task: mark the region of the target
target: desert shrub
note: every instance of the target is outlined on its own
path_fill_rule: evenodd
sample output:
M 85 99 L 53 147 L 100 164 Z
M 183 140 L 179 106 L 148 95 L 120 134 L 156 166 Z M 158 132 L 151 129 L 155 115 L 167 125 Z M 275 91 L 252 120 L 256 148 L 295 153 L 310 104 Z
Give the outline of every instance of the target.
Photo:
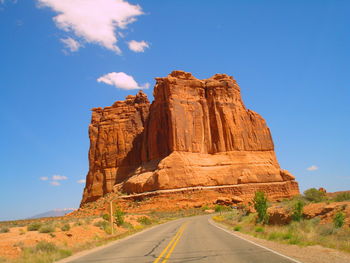
M 115 213 L 114 211 L 115 224 L 116 222 L 117 226 L 120 226 L 124 224 L 124 220 L 125 212 L 123 212 L 120 208 L 116 208 Z
M 255 232 L 259 232 L 257 233 L 261 232 L 264 232 L 264 228 L 260 226 L 259 226 L 255 228 Z
M 0 233 L 7 233 L 11 230 L 7 227 L 1 227 L 0 229 Z
M 216 213 L 217 212 L 221 212 L 219 213 L 226 211 L 231 211 L 232 209 L 230 207 L 222 205 L 216 205 L 214 209 Z
M 205 205 L 200 208 L 203 210 L 203 211 L 211 209 L 207 206 L 209 205 Z
M 302 219 L 303 215 L 304 202 L 300 200 L 299 200 L 297 201 L 296 201 L 293 207 L 292 219 L 295 221 L 299 221 L 298 222 Z
M 317 188 L 311 188 L 304 191 L 304 198 L 309 201 L 314 202 L 320 202 L 325 200 L 325 193 L 316 189 Z
M 235 232 L 236 231 L 240 231 L 242 227 L 238 225 L 233 228 Z
M 286 241 L 292 239 L 293 235 L 289 232 L 286 232 L 288 233 L 275 231 L 270 233 L 269 234 L 267 237 L 268 240 L 282 240 Z
M 66 249 L 62 249 L 58 247 L 54 244 L 49 242 L 44 241 L 40 241 L 35 247 L 28 248 L 24 248 L 22 256 L 19 260 L 18 262 L 35 263 L 33 262 L 47 263 L 56 261 L 60 259 L 71 255 L 72 253 L 71 251 Z
M 102 218 L 107 221 L 111 220 L 110 219 L 110 218 L 109 214 L 103 214 Z
M 94 224 L 94 225 L 98 227 L 102 230 L 104 230 L 107 234 L 111 234 L 112 230 L 109 222 L 105 221 L 99 221 Z
M 340 193 L 335 196 L 334 200 L 338 202 L 345 201 L 346 201 L 350 200 L 350 192 L 342 192 L 344 193 Z
M 83 224 L 83 222 L 79 220 L 75 222 L 74 226 L 82 226 Z
M 334 233 L 335 233 L 334 227 L 330 224 L 326 224 L 324 225 L 320 225 L 317 230 L 317 232 L 318 232 L 320 236 L 328 236 L 333 234 Z
M 149 225 L 153 223 L 152 222 L 150 218 L 145 216 L 143 216 L 137 219 L 137 221 L 141 224 L 145 225 Z
M 48 224 L 46 225 L 42 225 L 39 230 L 40 233 L 50 233 L 55 232 L 55 227 L 52 225 Z
M 67 222 L 67 224 L 64 224 L 61 228 L 62 231 L 69 231 L 70 230 L 70 226 Z
M 124 228 L 130 229 L 134 229 L 134 226 L 130 223 L 125 221 L 123 225 Z
M 335 228 L 341 228 L 344 224 L 345 218 L 345 214 L 341 212 L 337 212 L 334 217 L 333 219 L 333 223 Z
M 257 223 L 264 223 L 268 222 L 268 215 L 267 211 L 268 205 L 267 198 L 264 193 L 265 192 L 256 191 L 255 194 L 253 201 L 254 207 L 258 214 L 257 221 Z
M 27 226 L 27 230 L 30 231 L 37 231 L 41 228 L 42 224 L 38 222 L 35 222 Z

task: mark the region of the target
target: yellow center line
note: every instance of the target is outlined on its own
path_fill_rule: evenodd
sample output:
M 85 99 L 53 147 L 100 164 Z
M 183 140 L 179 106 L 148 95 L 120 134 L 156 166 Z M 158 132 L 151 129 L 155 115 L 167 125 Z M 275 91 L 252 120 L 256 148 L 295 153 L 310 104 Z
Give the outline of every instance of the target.
M 185 229 L 185 224 L 183 224 L 179 229 L 175 235 L 171 240 L 166 247 L 158 257 L 153 263 L 157 263 L 161 260 L 164 255 L 172 245 L 174 242 L 174 241 L 178 240 L 178 238 L 180 234 L 181 232 L 182 234 L 184 227 Z
M 169 258 L 171 255 L 176 246 L 182 235 L 185 229 L 187 224 L 182 228 L 182 229 L 180 234 L 178 236 L 176 240 L 173 244 L 172 246 L 168 252 L 165 258 L 162 262 L 162 263 L 166 263 Z

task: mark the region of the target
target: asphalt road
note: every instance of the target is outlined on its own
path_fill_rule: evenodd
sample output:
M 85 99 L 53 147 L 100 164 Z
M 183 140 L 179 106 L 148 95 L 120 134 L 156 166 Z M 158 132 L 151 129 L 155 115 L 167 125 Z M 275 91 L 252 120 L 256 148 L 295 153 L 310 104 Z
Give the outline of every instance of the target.
M 186 218 L 170 222 L 145 231 L 123 240 L 118 241 L 114 244 L 107 247 L 80 257 L 65 262 L 84 263 L 94 262 L 103 263 L 111 262 L 116 263 L 130 263 L 147 262 L 151 263 L 180 262 L 189 262 L 248 263 L 286 263 L 297 262 L 282 256 L 259 246 L 253 244 L 229 233 L 215 226 L 208 221 L 209 216 L 198 216 L 196 217 Z

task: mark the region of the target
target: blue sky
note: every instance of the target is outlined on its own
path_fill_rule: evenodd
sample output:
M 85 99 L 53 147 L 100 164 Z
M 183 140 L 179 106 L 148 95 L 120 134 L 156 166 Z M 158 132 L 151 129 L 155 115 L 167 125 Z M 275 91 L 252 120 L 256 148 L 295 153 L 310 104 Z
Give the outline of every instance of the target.
M 295 175 L 302 191 L 311 187 L 325 187 L 328 191 L 350 190 L 350 117 L 350 1 L 342 0 L 226 1 L 183 0 L 173 1 L 145 1 L 89 0 L 91 7 L 86 7 L 83 0 L 1 0 L 0 5 L 0 60 L 2 65 L 0 72 L 0 139 L 0 220 L 23 218 L 55 208 L 78 207 L 84 184 L 76 182 L 84 179 L 88 170 L 88 128 L 91 108 L 108 105 L 138 91 L 125 89 L 151 86 L 144 91 L 152 98 L 154 78 L 164 76 L 176 69 L 192 72 L 197 78 L 207 78 L 217 73 L 226 73 L 233 76 L 239 83 L 246 106 L 262 115 L 271 129 L 278 159 L 282 168 L 287 169 Z M 82 10 L 83 17 L 75 16 L 74 10 Z M 86 21 L 93 22 L 86 28 Z

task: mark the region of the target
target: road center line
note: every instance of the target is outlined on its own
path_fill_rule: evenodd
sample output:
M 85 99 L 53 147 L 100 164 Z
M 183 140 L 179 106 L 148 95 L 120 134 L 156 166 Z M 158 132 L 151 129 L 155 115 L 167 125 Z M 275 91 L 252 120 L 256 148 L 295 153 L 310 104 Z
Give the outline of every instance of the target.
M 163 259 L 162 263 L 166 263 L 172 253 L 181 237 L 187 225 L 187 223 L 182 229 L 180 234 L 178 236 L 176 240 L 173 244 L 166 256 L 164 260 Z
M 175 235 L 168 244 L 158 257 L 153 263 L 158 263 L 164 255 L 176 240 L 179 240 L 177 239 L 180 235 L 181 232 L 182 234 L 184 227 L 185 229 L 185 224 L 186 223 L 182 224 L 178 231 L 177 231 Z M 168 256 L 169 252 L 167 255 Z

